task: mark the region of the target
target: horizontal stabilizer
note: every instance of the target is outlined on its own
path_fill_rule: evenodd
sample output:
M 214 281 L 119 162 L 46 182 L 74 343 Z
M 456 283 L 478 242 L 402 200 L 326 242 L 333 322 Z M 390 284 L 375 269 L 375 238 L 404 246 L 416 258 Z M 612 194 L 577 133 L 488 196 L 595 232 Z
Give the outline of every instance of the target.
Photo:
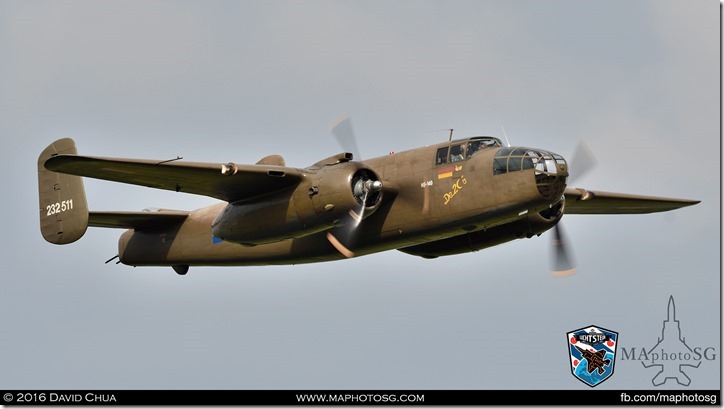
M 694 205 L 701 201 L 695 200 L 657 197 L 586 190 L 578 188 L 567 188 L 565 191 L 565 214 L 637 214 L 661 212 L 673 210 L 683 207 Z
M 89 226 L 94 227 L 117 228 L 122 228 L 140 230 L 152 230 L 183 222 L 188 216 L 190 212 L 182 211 L 163 210 L 151 212 L 147 211 L 139 212 L 98 212 L 92 211 L 89 215 Z

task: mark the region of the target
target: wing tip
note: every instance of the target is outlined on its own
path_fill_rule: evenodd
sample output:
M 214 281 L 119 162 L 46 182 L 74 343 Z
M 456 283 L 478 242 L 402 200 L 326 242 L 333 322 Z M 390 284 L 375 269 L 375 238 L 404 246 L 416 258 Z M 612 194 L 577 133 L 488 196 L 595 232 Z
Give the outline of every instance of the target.
M 565 213 L 578 214 L 641 214 L 667 212 L 701 203 L 700 200 L 650 196 L 589 190 L 580 188 L 567 188 L 565 194 L 567 205 Z

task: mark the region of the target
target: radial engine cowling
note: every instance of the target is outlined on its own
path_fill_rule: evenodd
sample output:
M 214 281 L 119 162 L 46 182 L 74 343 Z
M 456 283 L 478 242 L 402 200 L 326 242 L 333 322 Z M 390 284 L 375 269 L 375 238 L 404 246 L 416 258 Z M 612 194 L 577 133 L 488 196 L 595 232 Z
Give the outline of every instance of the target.
M 356 223 L 372 214 L 378 207 L 382 198 L 382 184 L 375 172 L 359 163 L 353 162 L 345 162 L 309 171 L 305 180 L 294 189 L 273 194 L 256 199 L 231 203 L 217 216 L 212 225 L 212 235 L 223 240 L 251 246 L 276 242 L 287 239 L 302 237 L 349 223 Z

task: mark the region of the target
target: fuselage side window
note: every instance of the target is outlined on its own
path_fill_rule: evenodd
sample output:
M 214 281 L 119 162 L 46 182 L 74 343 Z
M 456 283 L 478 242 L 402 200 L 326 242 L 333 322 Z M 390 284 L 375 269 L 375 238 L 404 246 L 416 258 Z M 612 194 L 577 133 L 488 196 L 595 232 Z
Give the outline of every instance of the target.
M 442 147 L 444 148 L 440 148 L 437 150 L 436 159 L 436 165 L 444 164 L 447 163 L 448 151 L 448 147 Z

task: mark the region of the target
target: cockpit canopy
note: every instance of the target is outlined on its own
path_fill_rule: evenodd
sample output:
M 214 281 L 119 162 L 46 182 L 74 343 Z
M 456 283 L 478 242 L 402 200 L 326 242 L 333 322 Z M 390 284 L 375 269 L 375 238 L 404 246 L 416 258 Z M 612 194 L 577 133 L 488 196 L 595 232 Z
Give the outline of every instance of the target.
M 449 146 L 445 146 L 438 149 L 436 155 L 436 165 L 458 162 L 468 159 L 478 152 L 487 148 L 500 147 L 502 146 L 500 139 L 494 137 L 484 136 L 477 136 L 464 140 L 459 140 L 451 142 Z

